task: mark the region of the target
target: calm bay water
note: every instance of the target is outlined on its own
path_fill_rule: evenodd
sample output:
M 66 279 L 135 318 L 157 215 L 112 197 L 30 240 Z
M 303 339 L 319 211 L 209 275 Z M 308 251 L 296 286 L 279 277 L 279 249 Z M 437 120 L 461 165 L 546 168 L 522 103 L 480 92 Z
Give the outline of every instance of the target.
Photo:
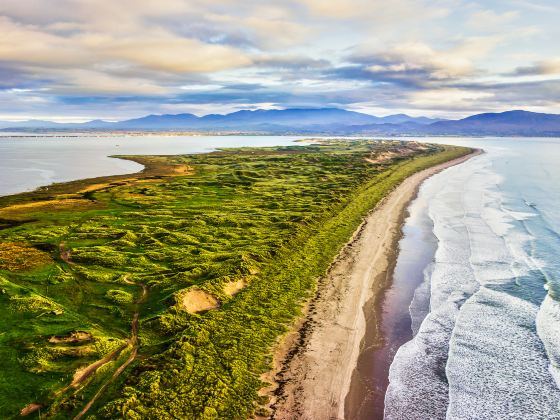
M 390 314 L 395 298 L 414 295 L 406 313 L 398 312 L 408 320 L 410 340 L 399 348 L 390 369 L 389 384 L 385 399 L 385 419 L 560 419 L 560 248 L 560 139 L 439 139 L 438 142 L 470 145 L 483 148 L 487 153 L 436 175 L 424 183 L 406 224 L 395 274 L 395 285 L 386 296 L 386 313 Z M 431 248 L 432 238 L 436 239 L 434 255 L 428 261 L 417 249 Z M 420 280 L 410 276 L 410 265 L 423 274 Z M 433 235 L 417 236 L 430 229 Z
M 100 176 L 126 174 L 140 171 L 143 166 L 134 162 L 108 157 L 112 155 L 165 155 L 202 153 L 225 147 L 262 146 L 271 146 L 288 145 L 300 137 L 276 136 L 130 136 L 81 136 L 69 137 L 16 135 L 2 134 L 0 138 L 0 196 L 33 190 L 38 187 L 55 183 Z

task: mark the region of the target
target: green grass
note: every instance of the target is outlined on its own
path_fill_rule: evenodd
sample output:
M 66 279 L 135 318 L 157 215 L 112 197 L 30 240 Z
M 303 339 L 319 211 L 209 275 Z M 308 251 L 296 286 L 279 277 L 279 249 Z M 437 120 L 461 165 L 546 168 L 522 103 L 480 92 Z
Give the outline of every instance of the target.
M 149 166 L 139 176 L 115 177 L 56 185 L 52 189 L 0 199 L 0 219 L 11 221 L 0 232 L 0 243 L 18 243 L 49 254 L 30 269 L 8 261 L 10 270 L 0 270 L 3 311 L 0 321 L 0 418 L 14 417 L 27 403 L 40 402 L 51 417 L 67 418 L 77 413 L 102 383 L 124 361 L 122 357 L 101 369 L 81 388 L 54 395 L 71 381 L 75 369 L 97 360 L 128 337 L 134 312 L 140 309 L 140 356 L 107 390 L 89 412 L 100 418 L 247 418 L 258 408 L 258 391 L 263 385 L 259 376 L 270 368 L 270 353 L 277 339 L 290 328 L 305 299 L 313 292 L 316 282 L 371 208 L 398 183 L 416 171 L 467 153 L 470 149 L 431 145 L 423 149 L 412 143 L 364 141 L 330 141 L 320 145 L 268 148 L 234 149 L 201 155 L 133 158 Z M 187 313 L 182 307 L 178 292 L 190 287 L 207 292 L 219 300 L 220 308 L 198 313 Z M 93 335 L 93 344 L 77 344 L 83 353 L 72 352 L 48 341 L 51 336 L 64 336 L 74 331 L 87 331 Z M 30 302 L 48 302 L 63 311 L 31 310 L 10 303 L 23 296 Z M 225 293 L 223 285 L 243 278 L 249 285 L 233 297 Z M 391 160 L 376 164 L 365 161 L 387 151 L 397 152 Z M 134 303 L 141 293 L 140 283 L 149 287 L 148 300 L 138 305 Z M 69 262 L 61 258 L 61 245 L 71 253 Z M 32 207 L 9 207 L 30 202 L 40 203 Z M 102 186 L 86 192 L 79 191 L 93 184 Z M 176 169 L 189 167 L 188 176 Z M 45 199 L 53 204 L 41 207 Z M 87 345 L 96 349 L 87 354 Z

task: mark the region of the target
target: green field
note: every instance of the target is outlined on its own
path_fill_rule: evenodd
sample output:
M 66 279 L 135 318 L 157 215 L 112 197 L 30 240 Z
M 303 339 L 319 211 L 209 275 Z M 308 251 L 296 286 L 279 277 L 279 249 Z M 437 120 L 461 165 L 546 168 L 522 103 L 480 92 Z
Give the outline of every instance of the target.
M 73 418 L 87 406 L 90 418 L 166 419 L 171 418 L 237 419 L 265 413 L 257 391 L 265 385 L 259 377 L 270 369 L 271 351 L 278 338 L 290 328 L 320 277 L 370 209 L 399 182 L 416 171 L 470 152 L 467 148 L 383 141 L 339 141 L 288 147 L 234 149 L 199 155 L 156 157 L 128 157 L 147 166 L 142 174 L 73 182 L 0 199 L 0 418 L 12 418 L 32 402 L 30 418 Z

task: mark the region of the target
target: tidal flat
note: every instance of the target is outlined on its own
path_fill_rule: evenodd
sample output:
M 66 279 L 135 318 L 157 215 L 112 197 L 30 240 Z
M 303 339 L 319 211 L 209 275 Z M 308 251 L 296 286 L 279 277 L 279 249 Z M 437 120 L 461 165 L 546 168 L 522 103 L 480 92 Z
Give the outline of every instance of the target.
M 10 418 L 20 414 L 65 418 L 94 414 L 99 418 L 241 418 L 267 414 L 267 398 L 258 391 L 268 385 L 261 376 L 271 370 L 273 349 L 301 315 L 303 305 L 313 294 L 319 279 L 371 209 L 398 184 L 415 172 L 469 153 L 469 148 L 395 141 L 334 140 L 295 146 L 231 149 L 206 154 L 173 156 L 119 156 L 145 165 L 143 173 L 107 177 L 56 184 L 28 193 L 0 198 L 0 298 L 4 309 L 0 322 L 0 418 Z

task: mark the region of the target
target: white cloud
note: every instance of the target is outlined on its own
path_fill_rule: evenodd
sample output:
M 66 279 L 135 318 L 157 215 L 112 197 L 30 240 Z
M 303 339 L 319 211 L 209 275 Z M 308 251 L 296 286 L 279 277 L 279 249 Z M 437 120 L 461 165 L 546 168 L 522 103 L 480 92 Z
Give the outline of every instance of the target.
M 301 1 L 313 15 L 337 20 L 344 19 L 349 19 L 368 20 L 377 24 L 382 23 L 397 23 L 409 19 L 418 18 L 420 12 L 423 19 L 441 18 L 447 16 L 450 12 L 449 7 L 452 3 L 451 1 L 437 0 L 433 1 L 415 0 L 394 0 L 390 1 L 380 0 L 339 0 L 335 1 L 313 0 L 303 0 Z
M 470 16 L 467 22 L 469 26 L 478 31 L 489 32 L 498 32 L 503 31 L 505 26 L 517 20 L 520 16 L 520 12 L 515 10 L 511 10 L 503 13 L 499 13 L 489 9 L 485 9 L 483 10 L 478 10 L 471 15 Z
M 372 63 L 365 69 L 373 74 L 386 73 L 393 76 L 412 74 L 414 78 L 422 78 L 423 84 L 435 81 L 445 81 L 476 76 L 480 71 L 477 66 L 477 62 L 488 56 L 500 42 L 500 37 L 476 37 L 465 39 L 445 49 L 435 49 L 426 43 L 418 41 L 395 44 L 381 51 L 369 50 L 368 46 L 361 46 L 354 55 L 353 60 L 357 62 Z
M 0 90 L 4 91 L 0 106 L 0 112 L 14 111 L 45 115 L 47 111 L 60 114 L 64 111 L 81 117 L 89 110 L 94 118 L 112 112 L 119 117 L 183 107 L 228 110 L 250 107 L 252 102 L 261 106 L 318 105 L 360 106 L 370 109 L 390 108 L 425 109 L 428 114 L 444 108 L 467 109 L 500 101 L 494 92 L 471 87 L 486 81 L 511 83 L 554 78 L 560 74 L 560 65 L 552 41 L 558 33 L 555 16 L 559 8 L 550 0 L 536 2 L 492 0 L 476 3 L 466 0 L 272 0 L 264 2 L 260 0 L 118 0 L 0 0 Z M 527 107 L 558 103 L 549 91 L 539 90 L 527 103 Z M 101 97 L 116 98 L 114 102 L 99 103 Z M 354 61 L 345 61 L 354 50 Z M 199 103 L 184 104 L 188 99 Z
M 520 75 L 524 75 L 547 76 L 560 75 L 560 57 L 539 61 L 531 65 L 525 66 L 520 67 L 515 70 L 515 74 Z
M 413 93 L 410 98 L 410 104 L 418 108 L 427 108 L 446 109 L 470 107 L 474 103 L 481 99 L 486 99 L 494 97 L 494 93 L 454 88 L 445 88 L 443 89 L 427 90 Z

